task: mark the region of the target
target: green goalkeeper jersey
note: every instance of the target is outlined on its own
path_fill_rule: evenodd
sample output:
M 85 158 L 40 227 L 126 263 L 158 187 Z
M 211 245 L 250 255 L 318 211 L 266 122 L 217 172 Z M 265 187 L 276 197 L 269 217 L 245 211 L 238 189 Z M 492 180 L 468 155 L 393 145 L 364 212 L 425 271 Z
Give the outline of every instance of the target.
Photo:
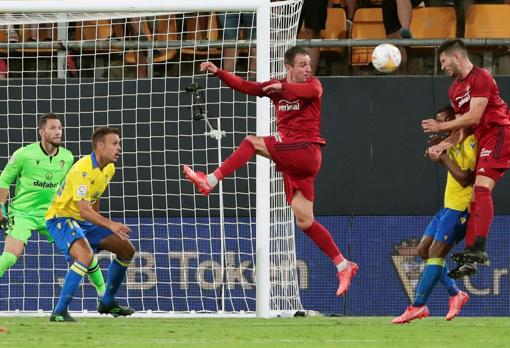
M 43 149 L 40 142 L 21 147 L 13 154 L 0 176 L 0 188 L 8 189 L 13 182 L 16 181 L 15 195 L 12 199 L 9 208 L 9 214 L 22 215 L 43 218 L 58 188 L 74 161 L 72 152 L 60 146 L 56 155 L 50 157 Z

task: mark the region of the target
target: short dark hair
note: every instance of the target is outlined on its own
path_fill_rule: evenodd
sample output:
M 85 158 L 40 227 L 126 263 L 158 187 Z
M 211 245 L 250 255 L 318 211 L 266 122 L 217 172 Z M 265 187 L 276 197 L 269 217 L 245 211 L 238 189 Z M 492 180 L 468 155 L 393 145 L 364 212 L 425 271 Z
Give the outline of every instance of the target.
M 284 57 L 284 63 L 288 65 L 293 66 L 294 64 L 294 60 L 296 55 L 300 54 L 305 55 L 309 55 L 309 52 L 304 48 L 300 46 L 294 46 L 286 50 Z
M 120 133 L 119 129 L 111 127 L 100 127 L 95 129 L 92 135 L 91 140 L 93 149 L 95 149 L 97 144 L 99 141 L 103 141 L 105 136 L 109 134 L 117 134 L 120 138 Z
M 460 52 L 463 56 L 467 56 L 467 49 L 463 41 L 459 39 L 452 39 L 446 41 L 439 46 L 438 53 L 440 55 L 443 53 L 447 54 L 451 54 L 452 52 L 456 51 Z
M 450 105 L 448 105 L 441 108 L 436 111 L 436 115 L 441 113 L 445 113 L 447 115 L 446 118 L 447 119 L 451 119 L 449 120 L 455 119 L 455 113 L 454 108 Z
M 38 128 L 41 129 L 45 126 L 48 120 L 53 119 L 60 120 L 59 116 L 54 113 L 44 113 L 39 117 L 38 124 Z

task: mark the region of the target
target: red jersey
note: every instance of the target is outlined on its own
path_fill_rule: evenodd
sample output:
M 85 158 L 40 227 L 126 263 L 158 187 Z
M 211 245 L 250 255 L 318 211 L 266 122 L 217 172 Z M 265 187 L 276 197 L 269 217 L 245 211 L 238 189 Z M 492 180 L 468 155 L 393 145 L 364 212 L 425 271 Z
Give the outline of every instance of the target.
M 488 103 L 479 123 L 472 128 L 478 140 L 485 130 L 494 127 L 492 126 L 510 125 L 509 113 L 507 105 L 501 98 L 499 93 L 499 89 L 492 75 L 485 69 L 474 66 L 469 73 L 463 80 L 456 79 L 449 88 L 449 97 L 456 114 L 464 114 L 468 112 L 470 108 L 470 101 L 472 97 L 484 97 L 488 99 Z
M 226 71 L 218 69 L 216 76 L 220 78 L 224 83 L 233 89 L 247 94 L 261 97 L 265 96 L 271 98 L 275 106 L 277 126 L 278 133 L 284 138 L 294 139 L 323 145 L 325 142 L 320 133 L 321 100 L 323 92 L 321 83 L 317 78 L 311 77 L 302 83 L 289 83 L 285 80 L 271 80 L 263 83 L 248 81 Z M 273 83 L 282 83 L 283 91 L 280 93 L 273 93 L 269 94 L 263 91 L 262 88 Z

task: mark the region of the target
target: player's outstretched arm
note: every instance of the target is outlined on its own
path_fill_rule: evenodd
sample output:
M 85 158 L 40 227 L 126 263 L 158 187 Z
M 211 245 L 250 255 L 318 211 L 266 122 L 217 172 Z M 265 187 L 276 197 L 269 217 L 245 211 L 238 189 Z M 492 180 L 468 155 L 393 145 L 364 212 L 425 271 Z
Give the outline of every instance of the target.
M 445 131 L 459 130 L 460 129 L 470 127 L 478 124 L 480 121 L 488 103 L 488 99 L 484 97 L 472 97 L 470 103 L 470 110 L 466 113 L 461 115 L 450 121 L 440 123 L 433 119 L 422 120 L 422 127 L 425 133 L 435 133 Z
M 426 151 L 426 156 L 433 160 L 438 160 L 441 154 L 445 151 L 459 143 L 465 139 L 469 134 L 468 130 L 463 129 L 459 129 L 461 130 L 452 131 L 449 136 L 437 144 L 430 146 Z
M 215 74 L 219 78 L 227 85 L 231 88 L 235 90 L 249 95 L 258 96 L 265 96 L 264 92 L 262 90 L 262 84 L 257 82 L 245 80 L 227 71 L 222 70 L 217 67 L 211 62 L 207 62 L 200 63 L 200 70 L 205 72 L 209 72 Z
M 128 239 L 128 235 L 131 230 L 126 226 L 120 223 L 111 220 L 103 216 L 94 210 L 90 204 L 87 200 L 82 200 L 77 202 L 78 207 L 80 211 L 80 215 L 83 219 L 92 223 L 109 229 L 117 236 L 122 239 Z

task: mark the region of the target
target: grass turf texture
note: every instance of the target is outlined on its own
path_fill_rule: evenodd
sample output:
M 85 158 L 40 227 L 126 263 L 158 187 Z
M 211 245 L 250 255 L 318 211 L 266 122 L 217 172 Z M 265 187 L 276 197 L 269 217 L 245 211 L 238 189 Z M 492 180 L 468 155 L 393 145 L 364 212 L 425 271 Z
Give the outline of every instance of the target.
M 53 347 L 123 347 L 278 347 L 389 347 L 393 348 L 448 347 L 508 347 L 510 343 L 510 320 L 506 318 L 472 318 L 460 317 L 449 323 L 439 317 L 418 320 L 406 325 L 390 324 L 390 317 L 304 318 L 251 319 L 239 318 L 162 319 L 158 318 L 77 318 L 79 323 L 49 323 L 48 318 L 18 317 L 1 317 L 0 326 L 7 328 L 8 332 L 0 332 L 0 347 Z

